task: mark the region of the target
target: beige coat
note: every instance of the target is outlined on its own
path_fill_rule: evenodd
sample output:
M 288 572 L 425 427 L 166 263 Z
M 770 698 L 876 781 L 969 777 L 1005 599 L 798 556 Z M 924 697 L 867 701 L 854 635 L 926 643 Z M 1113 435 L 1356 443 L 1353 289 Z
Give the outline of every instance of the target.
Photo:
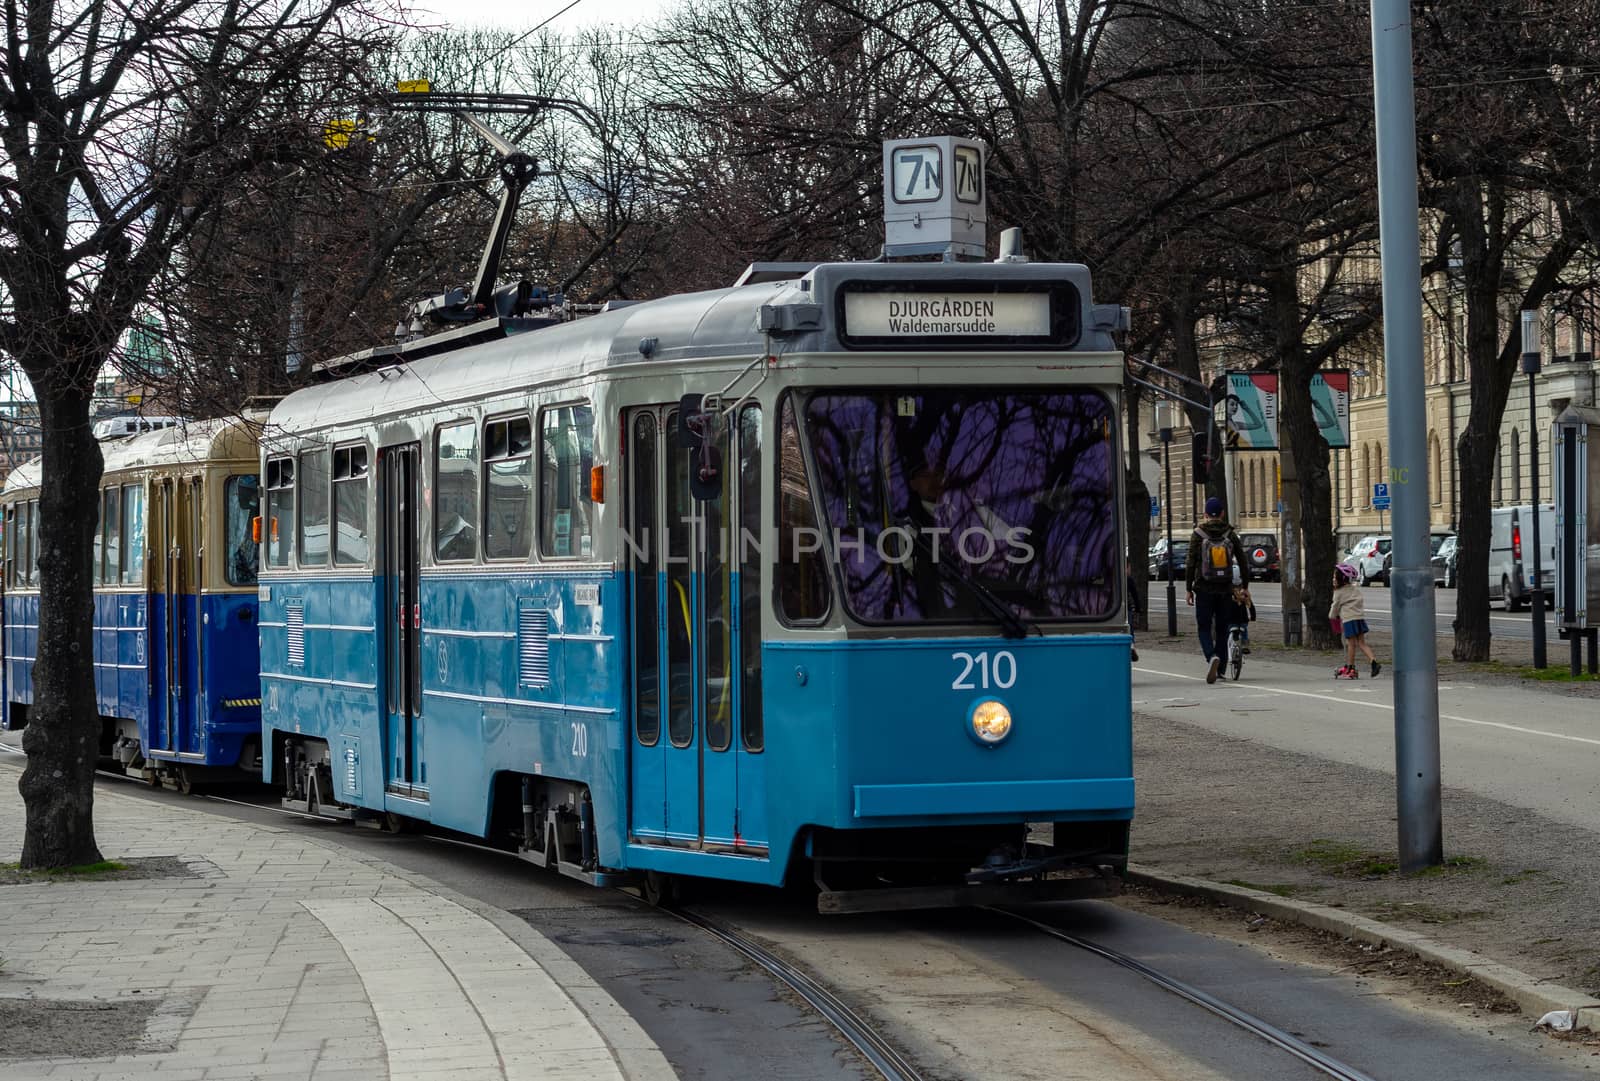
M 1353 581 L 1339 588 L 1334 592 L 1329 613 L 1330 618 L 1337 618 L 1344 624 L 1354 620 L 1364 619 L 1364 603 L 1360 587 Z

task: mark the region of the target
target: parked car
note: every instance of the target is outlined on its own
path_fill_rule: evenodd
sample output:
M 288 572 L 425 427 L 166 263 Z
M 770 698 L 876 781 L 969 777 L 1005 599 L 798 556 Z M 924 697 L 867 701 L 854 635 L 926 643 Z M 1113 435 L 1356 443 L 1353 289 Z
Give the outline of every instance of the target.
M 1163 580 L 1185 576 L 1188 545 L 1186 541 L 1174 540 L 1172 547 L 1172 556 L 1170 569 L 1168 563 L 1168 553 L 1167 540 L 1163 536 L 1149 549 L 1149 578 Z
M 1240 534 L 1240 540 L 1245 553 L 1244 571 L 1250 580 L 1261 580 L 1278 581 L 1280 577 L 1279 550 L 1276 536 L 1271 533 L 1250 532 Z
M 1448 531 L 1437 530 L 1430 533 L 1430 562 L 1432 562 L 1446 542 L 1454 546 L 1455 534 Z M 1391 584 L 1391 578 L 1393 554 L 1392 550 L 1383 556 L 1382 566 L 1378 576 L 1385 588 L 1389 588 Z M 1434 584 L 1438 585 L 1438 581 L 1436 573 Z
M 1529 598 L 1533 582 L 1532 505 L 1492 508 L 1488 582 L 1490 597 L 1498 597 L 1507 611 L 1519 610 Z M 1543 590 L 1552 590 L 1554 585 L 1556 532 L 1554 506 L 1547 504 L 1539 507 L 1541 581 Z
M 1360 584 L 1366 586 L 1377 580 L 1382 570 L 1384 557 L 1391 551 L 1392 539 L 1390 535 L 1368 535 L 1357 541 L 1348 554 L 1347 560 L 1357 569 Z
M 1435 585 L 1447 588 L 1457 588 L 1457 564 L 1458 536 L 1453 534 L 1442 537 L 1441 542 L 1436 548 L 1431 560 Z

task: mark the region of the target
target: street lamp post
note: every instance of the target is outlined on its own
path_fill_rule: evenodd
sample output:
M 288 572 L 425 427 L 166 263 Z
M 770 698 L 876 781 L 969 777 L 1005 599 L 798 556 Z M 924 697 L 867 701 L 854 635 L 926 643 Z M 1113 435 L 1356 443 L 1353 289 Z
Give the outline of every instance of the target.
M 1538 413 L 1535 392 L 1535 377 L 1541 366 L 1539 331 L 1539 311 L 1525 310 L 1521 312 L 1522 328 L 1522 370 L 1528 375 L 1530 456 L 1533 555 L 1532 564 L 1531 604 L 1533 653 L 1533 665 L 1540 670 L 1547 667 L 1545 613 L 1542 583 L 1540 536 L 1541 506 L 1540 502 Z
M 1170 466 L 1170 446 L 1173 434 L 1170 404 L 1162 402 L 1155 405 L 1156 420 L 1162 446 L 1164 479 L 1166 500 L 1166 535 L 1167 545 L 1165 556 L 1167 587 L 1168 637 L 1177 637 L 1176 593 L 1173 566 L 1172 518 L 1173 514 L 1172 491 L 1172 480 Z

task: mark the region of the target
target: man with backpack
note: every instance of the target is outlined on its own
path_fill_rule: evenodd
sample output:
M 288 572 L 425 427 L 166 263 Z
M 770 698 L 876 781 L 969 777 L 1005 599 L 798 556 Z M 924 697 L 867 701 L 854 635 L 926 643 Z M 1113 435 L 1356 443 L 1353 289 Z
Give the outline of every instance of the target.
M 1205 502 L 1205 518 L 1195 529 L 1190 539 L 1186 565 L 1187 603 L 1196 608 L 1199 642 L 1209 665 L 1206 680 L 1208 684 L 1215 683 L 1224 661 L 1229 628 L 1234 619 L 1233 588 L 1242 581 L 1245 556 L 1242 543 L 1226 519 L 1220 498 L 1210 497 Z

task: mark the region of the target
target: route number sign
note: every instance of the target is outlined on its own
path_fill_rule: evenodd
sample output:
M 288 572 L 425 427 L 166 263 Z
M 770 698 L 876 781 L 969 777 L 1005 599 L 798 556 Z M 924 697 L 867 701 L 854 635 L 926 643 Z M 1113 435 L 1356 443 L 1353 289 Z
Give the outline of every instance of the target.
M 929 202 L 937 200 L 943 195 L 944 187 L 942 154 L 939 147 L 928 145 L 897 147 L 892 154 L 893 195 L 897 202 Z

